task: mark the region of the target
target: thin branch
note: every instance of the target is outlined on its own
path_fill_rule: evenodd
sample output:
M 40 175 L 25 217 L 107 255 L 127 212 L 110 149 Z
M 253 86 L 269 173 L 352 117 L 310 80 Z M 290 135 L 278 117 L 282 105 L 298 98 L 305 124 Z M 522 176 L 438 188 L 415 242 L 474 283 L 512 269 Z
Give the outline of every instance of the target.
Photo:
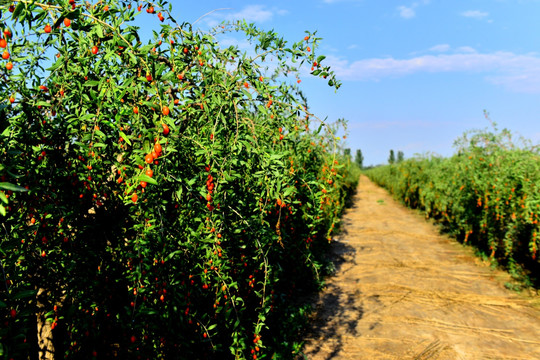
M 205 17 L 215 12 L 225 10 L 232 10 L 232 8 L 218 8 L 220 9 L 215 9 L 199 17 L 196 21 L 191 24 L 194 25 L 199 21 Z

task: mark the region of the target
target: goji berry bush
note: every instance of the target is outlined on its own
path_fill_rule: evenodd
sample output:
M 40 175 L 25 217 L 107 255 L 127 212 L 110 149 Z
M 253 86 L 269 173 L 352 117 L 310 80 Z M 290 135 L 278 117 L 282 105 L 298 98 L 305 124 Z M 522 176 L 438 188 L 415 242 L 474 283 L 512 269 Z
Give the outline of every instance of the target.
M 9 359 L 34 358 L 46 352 L 54 358 L 78 359 L 109 358 L 174 359 L 233 358 L 238 359 L 291 358 L 301 345 L 297 336 L 309 307 L 298 299 L 321 284 L 325 253 L 346 201 L 357 179 L 349 173 L 349 159 L 343 155 L 335 128 L 316 118 L 299 90 L 296 79 L 307 72 L 336 88 L 341 85 L 317 51 L 320 38 L 308 31 L 290 45 L 273 31 L 266 32 L 242 21 L 225 23 L 208 33 L 197 31 L 188 23 L 180 23 L 171 17 L 171 6 L 166 2 L 104 0 L 95 3 L 61 0 L 39 2 L 21 0 L 0 4 L 1 49 L 4 54 L 0 69 L 0 217 L 2 221 L 0 241 L 1 281 L 0 292 L 0 358 Z M 242 52 L 236 47 L 222 47 L 215 37 L 224 32 L 238 33 L 254 45 L 251 53 Z M 145 45 L 133 21 L 138 15 L 155 24 L 154 37 Z
M 537 256 L 540 230 L 540 195 L 538 187 L 540 180 L 540 158 L 538 148 L 512 140 L 512 134 L 507 130 L 498 131 L 495 125 L 493 130 L 477 130 L 467 133 L 457 141 L 457 153 L 451 157 L 426 156 L 409 159 L 401 163 L 371 169 L 365 173 L 378 184 L 386 188 L 398 199 L 408 206 L 422 210 L 426 217 L 435 219 L 462 242 L 472 244 L 495 263 L 502 265 L 516 276 L 538 286 L 538 273 L 540 266 Z

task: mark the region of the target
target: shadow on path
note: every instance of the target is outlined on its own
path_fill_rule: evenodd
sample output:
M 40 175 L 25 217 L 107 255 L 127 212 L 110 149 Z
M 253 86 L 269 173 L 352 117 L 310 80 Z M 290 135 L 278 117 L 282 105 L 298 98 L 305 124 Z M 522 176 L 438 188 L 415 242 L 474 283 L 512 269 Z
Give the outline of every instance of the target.
M 360 291 L 346 291 L 340 286 L 331 281 L 332 274 L 328 279 L 325 291 L 318 294 L 313 300 L 314 314 L 312 315 L 311 326 L 307 335 L 311 338 L 315 346 L 308 352 L 296 359 L 308 359 L 322 351 L 324 353 L 329 354 L 325 359 L 333 359 L 343 349 L 343 331 L 337 332 L 336 329 L 341 329 L 345 328 L 347 335 L 358 336 L 356 329 L 357 325 L 363 314 L 363 310 L 360 304 Z M 331 249 L 331 259 L 335 269 L 334 273 L 347 271 L 347 267 L 354 263 L 354 257 L 357 250 L 344 242 L 333 242 Z M 346 236 L 346 232 L 342 232 L 340 236 Z

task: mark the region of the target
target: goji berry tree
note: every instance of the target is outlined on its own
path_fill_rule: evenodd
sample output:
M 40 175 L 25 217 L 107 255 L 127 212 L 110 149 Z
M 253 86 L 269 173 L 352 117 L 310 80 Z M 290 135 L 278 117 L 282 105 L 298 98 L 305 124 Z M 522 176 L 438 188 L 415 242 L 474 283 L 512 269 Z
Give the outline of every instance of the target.
M 296 83 L 285 82 L 285 74 L 299 74 L 302 66 L 337 89 L 340 85 L 316 51 L 320 39 L 310 32 L 291 45 L 271 31 L 266 32 L 244 22 L 225 23 L 206 34 L 172 18 L 168 2 L 104 0 L 95 3 L 57 0 L 44 3 L 22 0 L 0 4 L 2 63 L 0 70 L 0 210 L 2 218 L 0 257 L 3 280 L 0 289 L 0 355 L 7 359 L 49 354 L 50 358 L 268 358 L 299 349 L 294 339 L 283 340 L 280 334 L 293 334 L 302 322 L 302 308 L 294 300 L 303 291 L 313 289 L 319 284 L 323 257 L 354 179 L 347 177 L 348 166 L 342 161 L 333 129 L 312 114 Z M 242 52 L 236 47 L 221 47 L 215 36 L 222 32 L 238 32 L 253 44 L 253 56 Z M 149 17 L 156 25 L 153 39 L 144 45 L 140 40 L 140 30 L 132 24 L 136 16 Z

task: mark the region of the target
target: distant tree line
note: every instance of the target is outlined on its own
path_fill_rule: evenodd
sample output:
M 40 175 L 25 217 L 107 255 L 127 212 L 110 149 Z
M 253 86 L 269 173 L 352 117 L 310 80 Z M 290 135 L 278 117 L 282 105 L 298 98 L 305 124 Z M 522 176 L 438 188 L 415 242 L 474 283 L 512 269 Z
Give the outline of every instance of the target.
M 403 151 L 398 151 L 397 154 L 397 158 L 395 152 L 391 149 L 389 154 L 388 163 L 391 164 L 399 163 L 403 161 L 404 159 L 404 155 Z M 364 169 L 364 157 L 362 153 L 361 149 L 357 149 L 354 161 L 356 164 L 360 169 Z M 345 150 L 344 148 L 344 155 L 349 158 L 353 157 L 351 155 L 351 150 L 350 148 L 346 148 Z
M 363 167 L 363 165 L 364 157 L 361 150 L 359 148 L 356 152 L 355 162 L 361 170 Z
M 399 163 L 403 161 L 404 159 L 404 154 L 402 151 L 398 151 L 397 156 L 397 160 L 394 151 L 395 150 L 390 150 L 388 161 L 389 164 Z
M 359 168 L 361 169 L 363 168 L 363 164 L 364 158 L 360 149 L 359 148 L 356 152 L 356 155 L 354 161 Z M 344 154 L 346 157 L 351 158 L 351 150 L 350 148 L 346 148 L 345 150 L 344 148 Z

